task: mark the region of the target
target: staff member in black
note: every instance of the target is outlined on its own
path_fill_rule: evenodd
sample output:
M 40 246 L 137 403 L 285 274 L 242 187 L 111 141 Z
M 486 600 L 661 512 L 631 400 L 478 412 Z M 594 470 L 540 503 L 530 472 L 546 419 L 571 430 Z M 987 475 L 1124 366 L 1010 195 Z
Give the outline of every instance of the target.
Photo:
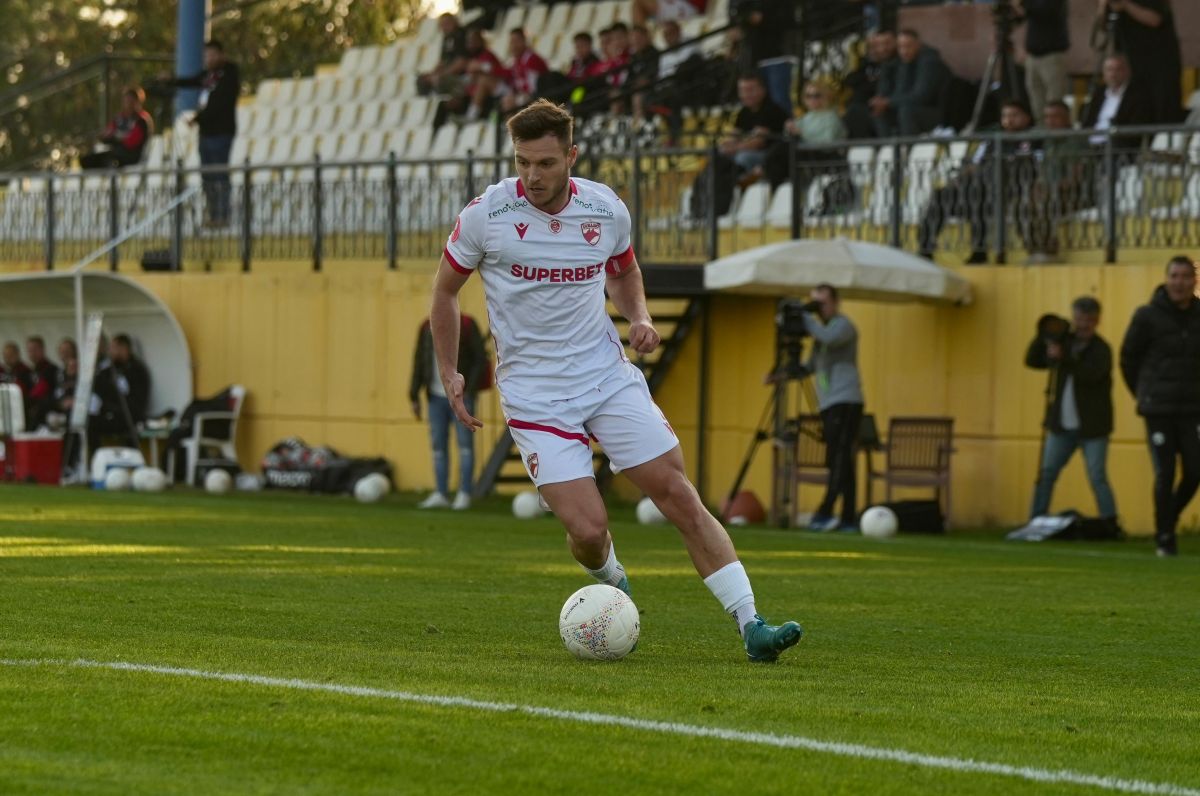
M 240 91 L 240 77 L 237 65 L 227 60 L 221 43 L 211 39 L 204 47 L 204 71 L 194 76 L 177 77 L 168 82 L 178 87 L 197 87 L 202 89 L 199 102 L 199 109 L 190 122 L 199 129 L 199 155 L 202 166 L 227 166 L 236 132 L 236 106 Z M 225 171 L 202 174 L 206 205 L 206 227 L 224 227 L 229 225 L 229 208 L 230 184 L 229 172 Z
M 1137 400 L 1137 410 L 1145 419 L 1155 476 L 1154 489 L 1157 554 L 1163 557 L 1177 556 L 1176 526 L 1180 515 L 1200 486 L 1200 304 L 1195 295 L 1197 278 L 1195 264 L 1188 256 L 1178 255 L 1167 264 L 1165 283 L 1156 288 L 1149 303 L 1136 311 L 1124 338 L 1120 353 L 1120 367 L 1124 381 Z M 1182 462 L 1182 476 L 1177 486 L 1175 479 L 1177 458 Z

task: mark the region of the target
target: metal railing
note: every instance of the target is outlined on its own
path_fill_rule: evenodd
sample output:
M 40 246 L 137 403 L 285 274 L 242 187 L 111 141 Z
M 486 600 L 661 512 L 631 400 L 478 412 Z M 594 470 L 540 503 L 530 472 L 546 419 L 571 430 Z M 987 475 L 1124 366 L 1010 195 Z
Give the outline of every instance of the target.
M 737 189 L 718 149 L 643 149 L 635 137 L 625 154 L 610 154 L 597 145 L 586 146 L 574 174 L 609 184 L 628 205 L 634 220 L 632 236 L 641 260 L 650 264 L 701 263 L 734 250 L 787 237 L 836 236 L 876 241 L 919 252 L 984 252 L 994 262 L 1011 261 L 1018 250 L 1049 257 L 1072 251 L 1100 251 L 1110 263 L 1125 249 L 1200 246 L 1200 130 L 1175 127 L 1076 132 L 851 142 L 832 150 L 783 143 L 783 183 L 772 189 L 767 179 Z M 142 228 L 106 253 L 112 269 L 124 262 L 156 263 L 165 268 L 234 261 L 246 271 L 261 260 L 308 261 L 316 271 L 331 260 L 377 260 L 394 267 L 400 259 L 438 257 L 460 209 L 487 185 L 513 173 L 507 157 L 469 157 L 447 160 L 314 161 L 212 168 L 143 169 L 63 175 L 48 172 L 0 175 L 0 260 L 59 267 L 142 224 Z M 194 192 L 151 223 L 142 223 L 189 190 Z

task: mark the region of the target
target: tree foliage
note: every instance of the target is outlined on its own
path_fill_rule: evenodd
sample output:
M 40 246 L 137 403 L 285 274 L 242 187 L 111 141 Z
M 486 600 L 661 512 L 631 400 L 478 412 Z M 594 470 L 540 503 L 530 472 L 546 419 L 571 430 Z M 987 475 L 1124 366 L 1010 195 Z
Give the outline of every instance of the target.
M 4 0 L 4 17 L 0 29 L 0 166 L 12 168 L 61 160 L 91 139 L 102 119 L 115 110 L 117 92 L 105 93 L 101 74 L 77 75 L 77 83 L 61 79 L 49 96 L 27 91 L 49 77 L 105 53 L 142 55 L 173 54 L 176 40 L 177 0 Z M 347 47 L 391 42 L 408 31 L 423 12 L 425 0 L 214 0 L 210 21 L 212 37 L 221 40 L 229 57 L 242 67 L 243 89 L 249 93 L 262 78 L 308 75 L 320 64 L 337 62 Z M 164 68 L 154 64 L 113 61 L 110 82 L 115 88 L 126 82 L 148 82 Z M 150 107 L 161 120 L 160 108 Z

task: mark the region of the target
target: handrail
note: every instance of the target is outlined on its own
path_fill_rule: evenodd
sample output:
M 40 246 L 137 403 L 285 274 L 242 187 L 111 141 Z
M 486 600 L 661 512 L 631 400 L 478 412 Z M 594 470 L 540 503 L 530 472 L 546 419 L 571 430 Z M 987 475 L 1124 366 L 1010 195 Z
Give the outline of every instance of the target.
M 114 53 L 106 53 L 87 58 L 57 72 L 27 83 L 19 84 L 0 93 L 0 115 L 9 114 L 13 109 L 4 108 L 5 104 L 14 101 L 18 101 L 23 97 L 36 92 L 58 81 L 72 77 L 78 73 L 101 66 L 108 62 L 173 62 L 173 58 L 168 55 L 159 54 L 141 55 Z
M 193 186 L 174 198 L 171 202 L 161 209 L 119 235 L 115 237 L 99 248 L 86 255 L 68 269 L 70 273 L 77 274 L 84 268 L 115 249 L 123 243 L 152 226 L 178 207 L 198 194 L 201 189 L 197 186 Z

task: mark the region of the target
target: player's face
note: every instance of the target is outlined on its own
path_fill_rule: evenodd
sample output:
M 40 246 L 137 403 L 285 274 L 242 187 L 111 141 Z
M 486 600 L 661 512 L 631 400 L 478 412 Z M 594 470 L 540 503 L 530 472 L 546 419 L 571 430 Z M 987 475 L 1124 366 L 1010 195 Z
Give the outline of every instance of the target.
M 1169 299 L 1175 304 L 1183 304 L 1189 301 L 1195 294 L 1197 281 L 1195 267 L 1190 264 L 1172 264 L 1167 274 L 1166 289 Z
M 527 197 L 533 206 L 545 212 L 558 212 L 567 201 L 569 176 L 577 156 L 577 146 L 566 149 L 557 137 L 549 134 L 537 139 L 516 141 L 514 147 L 516 168 Z

